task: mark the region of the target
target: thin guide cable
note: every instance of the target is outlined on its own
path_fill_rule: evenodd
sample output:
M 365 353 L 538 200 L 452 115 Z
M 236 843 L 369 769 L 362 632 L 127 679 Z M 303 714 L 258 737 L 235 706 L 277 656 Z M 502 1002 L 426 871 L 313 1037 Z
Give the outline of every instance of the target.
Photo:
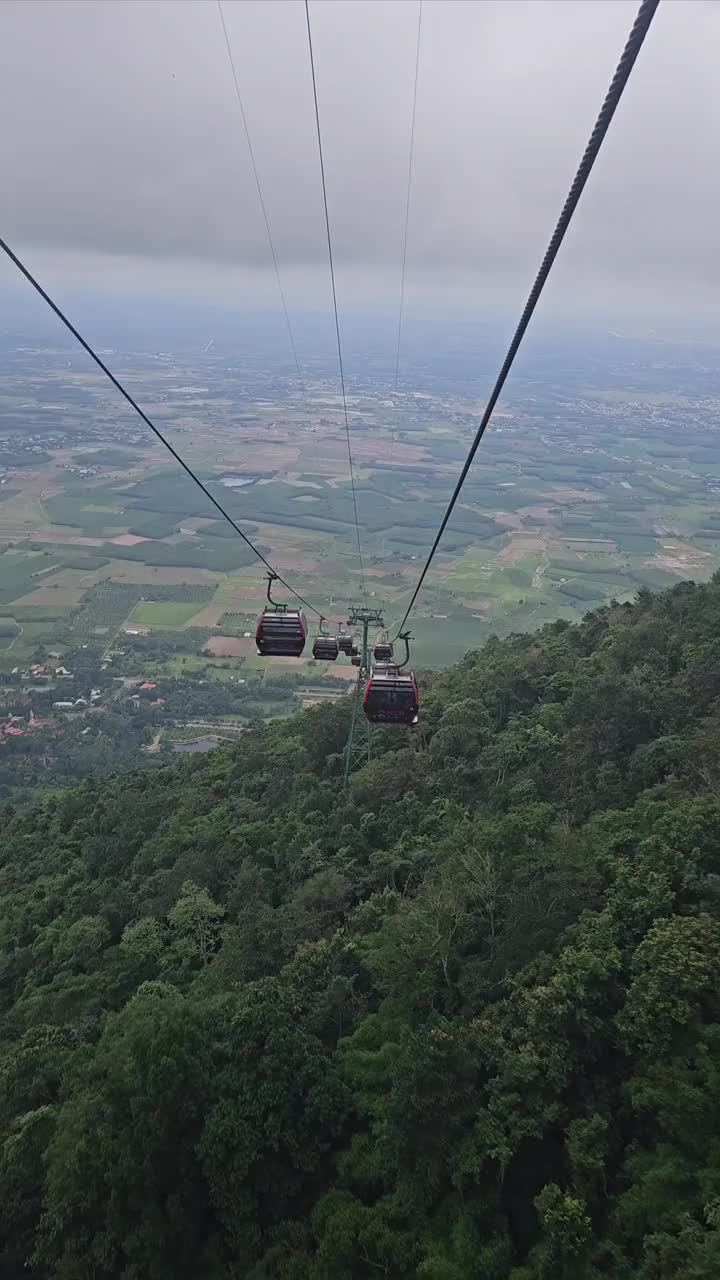
M 321 613 L 278 574 L 271 564 L 197 475 L 142 409 L 129 392 L 41 285 L 35 277 L 2 237 L 0 237 L 0 248 L 12 262 L 127 402 L 169 452 L 190 478 L 197 484 L 208 500 L 219 512 L 256 556 L 288 591 L 316 616 L 321 617 Z
M 399 364 L 404 313 L 408 233 L 411 199 L 414 153 L 416 114 L 420 56 L 423 7 L 423 0 L 419 0 L 415 65 L 410 134 L 410 141 L 404 225 L 400 295 L 394 378 L 394 391 L 397 392 L 399 376 Z
M 318 148 L 322 188 L 324 213 L 332 293 L 333 306 L 345 429 L 346 433 L 354 516 L 356 531 L 362 595 L 367 606 L 367 599 L 353 466 L 341 341 L 338 313 L 331 231 L 329 217 L 319 109 L 310 17 L 308 0 L 304 0 L 307 30 Z
M 300 389 L 308 418 L 313 417 L 309 408 L 285 291 L 282 282 L 278 259 L 266 204 L 264 197 L 240 85 L 224 14 L 222 0 L 217 0 L 217 6 L 237 101 L 264 224 L 287 333 Z
M 590 174 L 659 4 L 659 0 L 643 0 L 572 184 L 499 374 L 489 399 L 469 453 L 399 629 L 401 633 L 413 608 L 472 463 L 503 388 Z
M 399 375 L 399 366 L 404 312 L 408 234 L 411 199 L 414 151 L 416 113 L 419 72 L 423 7 L 423 0 L 419 0 L 414 78 L 411 118 L 409 154 L 404 223 L 400 292 L 393 389 L 393 394 L 397 402 Z M 395 409 L 395 424 L 392 430 L 389 467 L 392 468 L 397 437 L 397 425 L 400 414 L 400 407 L 396 402 Z

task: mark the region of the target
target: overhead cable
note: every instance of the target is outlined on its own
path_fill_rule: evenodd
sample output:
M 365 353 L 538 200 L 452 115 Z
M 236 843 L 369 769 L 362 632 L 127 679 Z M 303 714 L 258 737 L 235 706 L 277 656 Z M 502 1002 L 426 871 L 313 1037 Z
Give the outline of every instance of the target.
M 415 603 L 482 439 L 505 383 L 589 176 L 659 4 L 659 0 L 643 0 L 572 184 L 499 374 L 488 401 L 469 453 L 412 596 L 399 630 L 403 630 Z
M 234 58 L 224 15 L 222 0 L 217 0 L 217 5 L 239 110 L 249 154 L 252 170 L 265 228 L 277 286 L 290 346 L 300 388 L 308 417 L 312 416 L 308 404 L 295 339 L 285 292 L 282 282 L 278 259 L 257 165 Z
M 389 468 L 393 465 L 397 433 L 397 426 L 399 415 L 399 407 L 397 403 L 399 376 L 399 365 L 404 314 L 405 288 L 408 234 L 412 184 L 417 96 L 419 73 L 423 0 L 419 0 L 412 104 L 408 169 L 405 205 L 400 292 L 396 343 L 393 394 L 396 400 L 395 409 L 396 416 L 391 433 L 391 443 L 389 461 Z
M 356 533 L 362 593 L 367 606 L 366 589 L 352 455 L 343 361 L 338 312 L 333 253 L 329 216 L 323 151 L 311 26 L 308 0 L 304 0 L 307 31 L 320 170 L 331 285 L 343 409 Z
M 399 364 L 404 313 L 406 269 L 409 219 L 411 200 L 417 97 L 420 58 L 423 0 L 419 0 L 413 94 L 410 133 L 410 143 L 405 208 L 400 295 L 397 336 L 394 382 L 394 389 L 397 393 L 399 374 Z
M 286 581 L 281 577 L 266 558 L 183 458 L 142 409 L 130 393 L 110 369 L 90 343 L 85 339 L 63 311 L 54 301 L 27 267 L 0 236 L 0 248 L 7 256 L 114 386 L 187 474 L 197 485 L 208 499 L 257 557 L 286 589 L 307 608 L 321 618 L 320 611 L 307 601 Z

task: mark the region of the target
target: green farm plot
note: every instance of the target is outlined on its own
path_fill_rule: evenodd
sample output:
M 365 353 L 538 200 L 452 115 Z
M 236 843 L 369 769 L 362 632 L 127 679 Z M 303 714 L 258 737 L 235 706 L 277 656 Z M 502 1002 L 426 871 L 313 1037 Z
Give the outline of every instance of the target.
M 639 529 L 631 531 L 619 528 L 615 533 L 616 541 L 621 552 L 628 555 L 640 555 L 645 556 L 654 554 L 657 548 L 657 541 L 654 535 Z
M 89 489 L 84 496 L 76 496 L 68 493 L 44 499 L 44 508 L 51 523 L 80 529 L 84 535 L 98 537 L 102 536 L 106 528 L 128 523 L 123 508 L 117 500 L 117 495 L 113 495 L 115 502 L 102 500 L 96 489 Z
M 36 573 L 62 563 L 59 559 L 45 554 L 13 554 L 6 552 L 0 556 L 0 606 L 25 594 L 33 589 L 37 584 Z
M 86 483 L 81 487 L 71 484 L 64 493 L 44 500 L 46 516 L 51 522 L 78 528 L 87 536 L 104 536 L 110 529 L 125 528 L 142 537 L 159 539 L 172 535 L 178 523 L 191 517 L 209 515 L 207 499 L 187 477 L 161 473 L 133 484 L 118 480 L 116 485 Z
M 589 605 L 594 602 L 599 602 L 605 597 L 596 583 L 591 584 L 578 577 L 571 577 L 557 583 L 557 590 L 560 595 L 574 601 Z
M 237 611 L 225 612 L 220 619 L 218 630 L 224 635 L 234 637 L 243 636 L 248 630 L 253 631 L 258 611 L 257 607 L 254 611 L 241 612 Z
M 167 628 L 171 629 L 183 627 L 198 611 L 198 604 L 194 602 L 165 602 L 141 601 L 136 606 L 129 621 L 134 624 L 145 626 Z
M 21 633 L 22 629 L 14 617 L 4 616 L 0 616 L 0 651 L 12 648 Z
M 84 643 L 104 650 L 114 634 L 142 597 L 143 591 L 141 586 L 113 582 L 106 580 L 90 590 L 70 619 L 67 628 L 69 641 L 73 644 Z
M 125 512 L 129 534 L 150 539 L 162 539 L 170 536 L 176 531 L 178 521 L 165 513 L 157 513 L 146 511 L 137 511 L 131 510 Z
M 57 635 L 58 623 L 49 621 L 35 622 L 23 622 L 19 624 L 21 628 L 13 640 L 0 640 L 0 670 L 8 670 L 14 666 L 23 664 L 31 659 L 38 645 L 51 646 Z
M 175 472 L 156 473 L 137 483 L 122 488 L 122 499 L 130 514 L 143 512 L 161 513 L 175 520 L 211 516 L 214 512 L 206 497 L 194 482 L 186 474 Z M 219 485 L 219 493 L 227 496 L 230 491 Z
M 515 601 L 521 595 L 533 590 L 533 580 L 536 570 L 545 562 L 542 553 L 524 555 L 510 565 L 503 563 L 495 551 L 468 549 L 443 575 L 444 586 L 455 596 L 470 598 L 490 597 L 499 603 Z
M 176 654 L 167 658 L 161 666 L 153 668 L 160 673 L 170 676 L 179 676 L 186 674 L 201 672 L 208 678 L 225 683 L 233 681 L 243 669 L 246 659 L 241 657 L 235 658 L 214 658 L 201 654 Z
M 172 545 L 157 541 L 144 542 L 134 546 L 122 546 L 114 545 L 112 549 L 113 559 L 139 562 L 150 566 L 174 568 L 195 568 L 209 570 L 213 572 L 229 572 L 255 562 L 256 558 L 254 554 L 239 537 L 229 539 L 204 537 L 190 538 Z M 253 530 L 246 526 L 247 535 L 252 537 Z
M 74 606 L 70 604 L 58 604 L 46 603 L 33 605 L 29 604 L 15 603 L 12 607 L 12 612 L 17 621 L 23 623 L 27 622 L 40 623 L 51 625 L 67 619 L 72 612 Z

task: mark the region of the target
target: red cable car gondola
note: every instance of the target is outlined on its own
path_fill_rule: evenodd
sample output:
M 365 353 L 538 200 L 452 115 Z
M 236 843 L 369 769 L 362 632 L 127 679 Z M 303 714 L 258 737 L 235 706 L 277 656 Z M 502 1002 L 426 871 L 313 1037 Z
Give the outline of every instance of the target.
M 313 644 L 313 658 L 317 660 L 328 661 L 335 661 L 339 654 L 339 648 L 338 637 L 327 634 L 322 629 L 322 625 L 324 620 L 321 616 L 320 623 L 320 630 Z
M 268 574 L 267 596 L 270 607 L 265 607 L 257 622 L 256 631 L 256 643 L 259 654 L 263 656 L 284 656 L 299 657 L 304 649 L 307 633 L 307 624 L 302 610 L 292 610 L 283 605 L 278 605 L 273 602 L 270 595 L 271 584 L 277 575 Z
M 366 685 L 363 702 L 364 713 L 371 723 L 390 723 L 411 725 L 417 722 L 419 706 L 418 688 L 415 676 L 412 671 L 406 673 L 401 669 L 409 660 L 408 634 L 403 634 L 401 638 L 405 641 L 406 654 L 404 663 L 379 663 L 373 666 Z
M 347 633 L 342 633 L 337 636 L 337 641 L 340 652 L 351 656 L 353 647 L 353 638 L 351 634 Z
M 363 707 L 366 717 L 373 723 L 392 723 L 410 725 L 417 723 L 419 703 L 417 683 L 413 672 L 405 673 L 393 666 L 378 669 L 374 666 L 367 682 L 364 696 Z

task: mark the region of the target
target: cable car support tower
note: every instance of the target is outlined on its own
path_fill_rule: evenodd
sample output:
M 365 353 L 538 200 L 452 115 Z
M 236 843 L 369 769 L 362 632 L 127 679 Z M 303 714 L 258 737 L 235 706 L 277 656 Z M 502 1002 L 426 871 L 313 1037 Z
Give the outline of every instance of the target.
M 368 639 L 369 627 L 385 628 L 382 610 L 365 607 L 351 606 L 348 613 L 347 626 L 362 626 L 362 637 L 361 660 L 353 702 L 353 710 L 350 729 L 346 746 L 343 785 L 347 785 L 351 768 L 369 762 L 371 758 L 371 725 L 365 721 L 364 731 L 358 724 L 358 709 L 362 701 L 365 684 L 370 670 L 370 657 Z

